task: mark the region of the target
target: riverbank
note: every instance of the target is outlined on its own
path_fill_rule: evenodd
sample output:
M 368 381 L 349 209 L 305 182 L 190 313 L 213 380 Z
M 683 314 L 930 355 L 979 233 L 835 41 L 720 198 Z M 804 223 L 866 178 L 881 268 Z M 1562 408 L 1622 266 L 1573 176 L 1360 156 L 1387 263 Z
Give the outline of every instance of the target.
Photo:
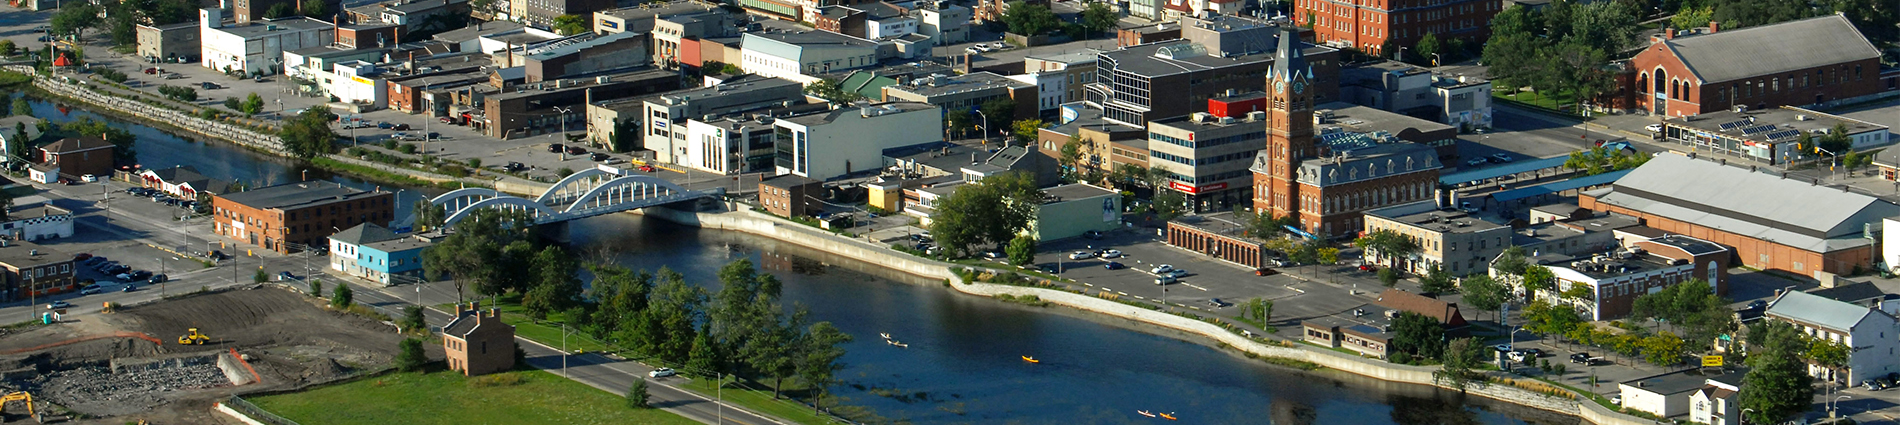
M 646 216 L 697 228 L 740 232 L 763 237 L 879 266 L 886 269 L 940 282 L 962 293 L 988 297 L 1007 295 L 1013 297 L 1033 296 L 1043 302 L 1186 333 L 1244 353 L 1249 357 L 1269 357 L 1276 363 L 1308 363 L 1386 382 L 1444 388 L 1433 379 L 1432 373 L 1436 368 L 1393 364 L 1271 338 L 1257 338 L 1246 336 L 1205 321 L 1127 304 L 1084 293 L 1035 287 L 1003 285 L 964 281 L 955 271 L 966 266 L 937 262 L 893 251 L 870 242 L 840 237 L 775 217 L 745 210 L 719 213 L 694 213 L 653 207 L 639 212 Z M 1490 385 L 1470 389 L 1469 394 L 1517 405 L 1580 418 L 1597 425 L 1640 425 L 1650 421 L 1617 412 L 1584 398 L 1573 392 L 1527 379 L 1513 381 L 1499 380 Z

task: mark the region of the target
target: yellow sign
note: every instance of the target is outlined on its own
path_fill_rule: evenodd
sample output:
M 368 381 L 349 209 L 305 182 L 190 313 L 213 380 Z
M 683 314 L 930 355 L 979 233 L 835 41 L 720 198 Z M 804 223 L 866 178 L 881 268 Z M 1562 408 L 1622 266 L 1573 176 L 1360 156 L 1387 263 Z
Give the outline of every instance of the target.
M 1722 367 L 1724 364 L 1724 360 L 1723 356 L 1716 355 L 1702 356 L 1702 367 Z
M 363 84 L 373 84 L 370 80 L 360 77 L 352 76 L 352 80 L 358 83 Z

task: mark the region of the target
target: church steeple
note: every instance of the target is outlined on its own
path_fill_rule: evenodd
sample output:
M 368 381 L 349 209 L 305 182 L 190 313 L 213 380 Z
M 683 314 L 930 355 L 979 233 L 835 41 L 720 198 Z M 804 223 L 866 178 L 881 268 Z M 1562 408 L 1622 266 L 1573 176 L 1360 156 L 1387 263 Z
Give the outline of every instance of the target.
M 1289 81 L 1310 79 L 1313 74 L 1310 64 L 1304 59 L 1303 50 L 1298 39 L 1298 32 L 1292 29 L 1282 28 L 1280 32 L 1275 55 L 1275 62 L 1269 76 L 1269 80 Z
M 1316 157 L 1321 154 L 1315 144 L 1313 135 L 1312 96 L 1309 86 L 1313 73 L 1302 52 L 1303 47 L 1295 30 L 1281 28 L 1274 63 L 1266 79 L 1268 97 L 1266 130 L 1267 144 L 1262 155 L 1266 161 L 1255 169 L 1255 203 L 1257 211 L 1270 211 L 1277 216 L 1300 216 L 1302 203 L 1298 180 L 1298 168 L 1302 160 Z

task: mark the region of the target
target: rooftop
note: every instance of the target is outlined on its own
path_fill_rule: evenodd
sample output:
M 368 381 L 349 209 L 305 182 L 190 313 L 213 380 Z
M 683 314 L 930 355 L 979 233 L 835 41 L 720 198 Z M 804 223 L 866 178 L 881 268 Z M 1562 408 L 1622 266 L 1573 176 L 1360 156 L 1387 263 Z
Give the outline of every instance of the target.
M 399 237 L 396 233 L 382 226 L 371 223 L 363 223 L 333 234 L 329 238 L 330 240 L 358 246 L 394 239 Z
M 54 206 L 49 202 L 40 203 L 12 208 L 8 210 L 7 217 L 14 221 L 44 217 L 64 215 L 71 215 L 73 211 Z
M 526 86 L 518 86 L 521 90 L 490 94 L 486 97 L 491 101 L 503 101 L 547 95 L 548 94 L 587 90 L 600 87 L 603 85 L 645 81 L 675 77 L 675 72 L 649 68 L 644 68 L 637 70 L 607 75 L 610 80 L 606 83 L 601 83 L 592 78 L 571 80 L 560 88 L 552 88 L 552 81 L 546 81 L 541 84 L 548 84 L 545 89 L 536 89 Z M 517 67 L 504 69 L 499 71 L 507 71 L 526 67 Z
M 1819 136 L 1838 125 L 1845 126 L 1849 135 L 1872 131 L 1885 131 L 1887 126 L 1860 120 L 1788 106 L 1775 108 L 1737 112 L 1732 109 L 1696 115 L 1694 121 L 1681 118 L 1672 118 L 1667 121 L 1671 126 L 1693 129 L 1739 139 L 1769 142 L 1794 142 L 1803 131 Z
M 1648 242 L 1676 248 L 1691 256 L 1705 255 L 1727 251 L 1726 247 L 1709 241 L 1682 235 L 1666 235 L 1662 237 L 1649 239 Z
M 911 112 L 937 109 L 936 106 L 924 103 L 912 102 L 887 102 L 872 105 L 863 108 L 847 107 L 841 107 L 837 109 L 783 118 L 783 121 L 810 126 L 822 125 L 831 123 L 842 117 L 849 116 L 862 116 L 867 113 L 874 116 L 896 113 Z
M 1316 127 L 1315 131 L 1319 132 L 1326 127 L 1336 127 L 1350 132 L 1369 133 L 1382 132 L 1394 135 L 1398 135 L 1408 130 L 1415 130 L 1419 132 L 1432 132 L 1453 129 L 1450 125 L 1345 102 L 1330 102 L 1314 106 L 1316 114 L 1330 112 L 1331 116 Z
M 663 16 L 669 16 L 693 13 L 714 11 L 715 10 L 691 1 L 672 1 L 668 2 L 657 2 L 643 3 L 637 6 L 598 12 L 603 15 L 626 19 L 656 18 Z
M 1870 314 L 1884 314 L 1877 310 L 1800 291 L 1787 291 L 1770 303 L 1766 314 L 1771 317 L 1777 317 L 1827 329 L 1839 333 L 1849 333 Z
M 468 0 L 444 0 L 440 1 L 428 0 L 419 0 L 415 1 L 399 2 L 395 4 L 387 6 L 388 10 L 406 14 L 435 9 L 452 5 L 454 3 L 466 2 Z
M 1465 321 L 1462 317 L 1456 304 L 1397 289 L 1386 289 L 1374 304 L 1383 307 L 1416 313 L 1435 319 L 1442 325 L 1454 327 L 1463 325 Z
M 1822 289 L 1810 290 L 1809 294 L 1837 301 L 1856 304 L 1871 300 L 1882 300 L 1892 297 L 1874 284 L 1862 282 Z
M 744 37 L 763 39 L 801 47 L 855 47 L 872 48 L 876 47 L 876 43 L 867 40 L 827 31 L 808 30 L 782 31 L 757 31 L 744 33 Z M 749 44 L 746 48 L 754 48 Z
M 1207 54 L 1204 47 L 1183 38 L 1127 47 L 1120 50 L 1098 53 L 1099 62 L 1105 66 L 1112 64 L 1117 71 L 1130 73 L 1151 78 L 1185 73 L 1209 71 L 1234 67 L 1252 65 L 1271 61 L 1274 56 L 1272 51 L 1227 58 Z M 1308 46 L 1309 55 L 1332 50 L 1322 46 Z
M 988 71 L 981 71 L 968 74 L 952 76 L 936 75 L 916 79 L 909 84 L 888 86 L 890 90 L 902 91 L 928 97 L 996 89 L 1010 89 L 1034 87 L 1034 84 L 1026 83 L 1008 78 Z
M 751 74 L 747 74 L 728 79 L 723 83 L 712 86 L 693 88 L 668 92 L 660 95 L 661 101 L 684 101 L 713 99 L 756 91 L 791 86 L 800 86 L 798 82 L 772 77 L 767 77 Z
M 539 60 L 543 61 L 568 55 L 578 53 L 584 50 L 625 40 L 642 37 L 644 33 L 622 32 L 602 35 L 585 40 L 561 45 L 533 52 L 525 58 L 529 60 Z
M 1765 75 L 1777 74 L 1821 66 L 1881 57 L 1879 52 L 1854 26 L 1845 16 L 1837 13 L 1812 18 L 1731 30 L 1723 30 L 1712 34 L 1682 37 L 1663 41 L 1702 82 L 1712 84 Z
M 474 39 L 489 34 L 511 31 L 525 27 L 523 24 L 506 21 L 496 22 L 475 22 L 462 28 L 436 34 L 431 38 L 441 41 L 457 43 Z
M 18 268 L 26 268 L 72 262 L 73 256 L 58 249 L 25 241 L 0 241 L 0 262 Z
M 776 188 L 789 188 L 807 185 L 811 184 L 822 183 L 821 181 L 801 176 L 790 174 L 780 175 L 767 178 L 761 180 L 760 184 Z
M 1383 218 L 1423 229 L 1450 234 L 1474 233 L 1506 228 L 1507 226 L 1475 217 L 1454 209 L 1438 209 L 1434 201 L 1424 201 L 1366 211 L 1367 215 Z
M 1711 373 L 1705 374 L 1699 369 L 1690 369 L 1685 371 L 1672 372 L 1624 381 L 1622 385 L 1639 388 L 1643 391 L 1651 392 L 1667 396 L 1686 393 L 1702 388 L 1711 379 L 1734 386 L 1739 386 L 1745 370 L 1724 370 L 1720 373 Z
M 1583 193 L 1604 203 L 1811 251 L 1824 253 L 1869 244 L 1860 238 L 1861 224 L 1900 214 L 1900 205 L 1864 195 L 1816 185 L 1804 179 L 1791 179 L 1674 154 L 1657 155 L 1608 188 Z
M 327 181 L 307 181 L 260 188 L 241 192 L 218 195 L 227 201 L 259 209 L 284 209 L 316 205 L 337 201 L 342 201 L 389 194 L 379 190 L 362 190 Z
M 79 137 L 67 138 L 42 146 L 41 149 L 47 152 L 58 153 L 68 153 L 113 147 L 113 145 L 101 138 L 88 136 L 86 137 Z
M 366 248 L 387 253 L 401 252 L 426 248 L 431 246 L 435 243 L 423 238 L 411 236 L 407 237 L 398 237 L 386 240 L 361 245 Z
M 295 31 L 304 31 L 333 29 L 332 23 L 301 16 L 271 20 L 253 21 L 246 25 L 229 25 L 218 28 L 212 28 L 207 30 L 222 32 L 247 39 L 257 38 L 275 33 Z
M 1117 195 L 1117 192 L 1085 183 L 1075 183 L 1042 189 L 1045 195 L 1044 202 L 1046 204 L 1069 201 L 1084 200 L 1104 196 Z

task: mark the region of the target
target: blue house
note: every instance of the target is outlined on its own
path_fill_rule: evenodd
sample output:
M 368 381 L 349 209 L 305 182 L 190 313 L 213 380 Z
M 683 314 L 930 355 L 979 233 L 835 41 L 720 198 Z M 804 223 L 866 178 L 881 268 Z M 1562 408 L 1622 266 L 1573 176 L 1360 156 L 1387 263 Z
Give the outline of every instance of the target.
M 331 235 L 331 268 L 349 275 L 381 283 L 386 286 L 398 283 L 420 281 L 422 277 L 422 252 L 434 244 L 430 240 L 415 236 L 399 235 L 388 229 L 371 223 L 365 223 Z

